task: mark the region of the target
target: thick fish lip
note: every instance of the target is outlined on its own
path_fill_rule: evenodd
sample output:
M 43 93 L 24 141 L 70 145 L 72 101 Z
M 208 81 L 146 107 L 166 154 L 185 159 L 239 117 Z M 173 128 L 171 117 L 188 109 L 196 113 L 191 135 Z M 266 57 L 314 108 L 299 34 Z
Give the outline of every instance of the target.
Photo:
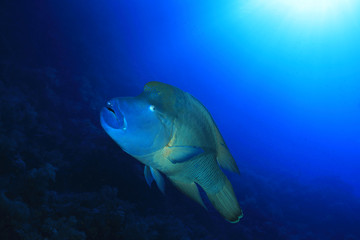
M 110 111 L 115 115 L 116 115 L 114 110 L 109 106 L 107 106 L 106 109 Z
M 120 129 L 125 131 L 127 128 L 127 123 L 126 119 L 124 115 L 121 111 L 116 111 L 111 105 L 107 104 L 107 106 L 102 109 L 101 114 L 101 118 L 104 123 L 110 127 L 116 129 Z

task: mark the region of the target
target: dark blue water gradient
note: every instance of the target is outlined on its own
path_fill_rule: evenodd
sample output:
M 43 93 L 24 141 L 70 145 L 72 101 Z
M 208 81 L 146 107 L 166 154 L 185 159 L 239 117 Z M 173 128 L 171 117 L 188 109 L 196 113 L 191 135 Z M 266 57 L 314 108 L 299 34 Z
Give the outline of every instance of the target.
M 90 234 L 96 227 L 98 236 L 107 233 L 107 239 L 134 236 L 149 236 L 160 239 L 174 236 L 169 233 L 170 226 L 176 226 L 174 233 L 196 239 L 359 239 L 358 221 L 360 185 L 360 44 L 359 5 L 346 0 L 340 7 L 328 9 L 329 14 L 312 20 L 313 12 L 308 13 L 305 20 L 279 0 L 270 5 L 262 1 L 128 1 L 82 1 L 36 1 L 20 3 L 5 0 L 0 4 L 1 96 L 1 165 L 0 191 L 8 193 L 0 197 L 0 213 L 14 220 L 13 231 L 7 231 L 12 237 L 21 232 L 16 228 L 31 223 L 41 236 L 49 238 L 54 221 L 79 239 Z M 162 81 L 177 86 L 198 98 L 211 112 L 239 166 L 241 176 L 229 175 L 246 216 L 238 225 L 227 225 L 212 209 L 206 212 L 174 190 L 169 182 L 167 195 L 164 199 L 155 188 L 148 189 L 142 176 L 143 168 L 118 148 L 104 133 L 98 120 L 99 111 L 110 98 L 121 96 L 133 96 L 141 93 L 144 84 L 151 80 Z M 125 224 L 119 206 L 133 217 Z M 39 211 L 42 220 L 32 218 L 28 211 Z M 8 209 L 21 209 L 25 209 L 21 218 Z M 0 221 L 0 230 L 10 228 L 7 221 Z M 93 230 L 81 224 L 87 221 L 93 224 Z M 111 206 L 109 212 L 101 205 L 104 201 Z M 104 224 L 109 220 L 115 227 L 107 229 Z M 31 194 L 32 188 L 39 192 L 36 198 Z M 85 207 L 83 212 L 73 210 L 80 206 Z M 134 227 L 136 222 L 142 222 L 141 229 Z M 69 216 L 74 216 L 79 220 L 76 224 Z M 102 185 L 114 186 L 110 190 Z

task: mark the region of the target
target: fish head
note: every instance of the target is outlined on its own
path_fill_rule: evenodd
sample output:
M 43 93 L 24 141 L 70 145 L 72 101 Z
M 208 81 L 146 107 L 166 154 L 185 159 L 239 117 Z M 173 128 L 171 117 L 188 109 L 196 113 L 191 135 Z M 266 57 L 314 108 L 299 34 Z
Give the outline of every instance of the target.
M 172 121 L 166 114 L 158 110 L 156 103 L 149 101 L 146 94 L 142 94 L 136 97 L 123 97 L 111 99 L 101 111 L 100 116 L 101 125 L 110 137 L 126 152 L 133 156 L 141 156 L 149 154 L 161 149 L 167 145 L 171 139 L 172 129 Z

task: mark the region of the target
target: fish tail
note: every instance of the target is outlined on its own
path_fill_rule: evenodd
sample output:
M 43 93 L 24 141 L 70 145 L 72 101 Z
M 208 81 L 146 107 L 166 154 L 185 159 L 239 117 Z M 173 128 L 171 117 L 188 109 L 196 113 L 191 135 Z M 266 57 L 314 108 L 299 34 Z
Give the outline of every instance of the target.
M 229 180 L 225 176 L 225 182 L 221 190 L 214 193 L 210 192 L 206 192 L 208 197 L 212 204 L 219 213 L 227 220 L 232 223 L 236 223 L 243 217 L 243 213 L 239 205 L 236 197 L 234 193 L 233 188 Z

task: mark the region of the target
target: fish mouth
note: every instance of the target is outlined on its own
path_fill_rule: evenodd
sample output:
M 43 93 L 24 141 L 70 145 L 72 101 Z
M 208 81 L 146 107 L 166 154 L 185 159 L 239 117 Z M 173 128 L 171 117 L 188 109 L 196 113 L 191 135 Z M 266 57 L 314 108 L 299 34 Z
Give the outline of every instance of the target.
M 115 115 L 117 114 L 115 114 L 115 110 L 113 110 L 110 106 L 107 106 L 106 109 L 111 112 Z
M 126 130 L 127 128 L 127 123 L 126 119 L 124 115 L 120 110 L 116 109 L 109 103 L 108 103 L 106 107 L 104 107 L 101 113 L 102 120 L 108 125 L 112 128 L 117 129 Z

